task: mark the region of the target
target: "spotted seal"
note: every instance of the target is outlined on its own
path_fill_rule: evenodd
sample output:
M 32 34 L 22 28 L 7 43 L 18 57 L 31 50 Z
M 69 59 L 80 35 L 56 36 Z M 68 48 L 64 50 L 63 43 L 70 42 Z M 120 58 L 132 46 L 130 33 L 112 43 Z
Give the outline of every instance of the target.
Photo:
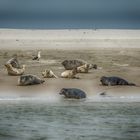
M 110 77 L 102 76 L 100 80 L 102 84 L 102 85 L 109 86 L 123 85 L 127 85 L 134 86 L 136 85 L 134 83 L 130 83 L 127 81 L 119 77 L 113 76 L 114 77 Z
M 62 95 L 63 95 L 67 98 L 71 98 L 78 99 L 86 98 L 86 93 L 80 89 L 74 88 L 62 88 L 59 94 Z
M 57 78 L 59 77 L 55 75 L 52 70 L 47 70 L 46 68 L 46 70 L 42 72 L 42 76 L 45 78 Z
M 7 64 L 11 64 L 13 66 L 11 67 L 17 68 L 21 68 L 18 60 L 16 56 L 12 58 L 5 63 Z
M 8 64 L 5 64 L 6 70 L 7 68 L 8 75 L 11 75 L 16 76 L 24 74 L 25 70 L 25 65 L 22 66 L 22 68 L 15 68 L 10 64 L 6 63 Z
M 19 77 L 18 81 L 18 85 L 21 86 L 33 85 L 40 84 L 44 83 L 45 81 L 37 77 L 38 76 L 27 74 L 29 75 L 23 75 Z

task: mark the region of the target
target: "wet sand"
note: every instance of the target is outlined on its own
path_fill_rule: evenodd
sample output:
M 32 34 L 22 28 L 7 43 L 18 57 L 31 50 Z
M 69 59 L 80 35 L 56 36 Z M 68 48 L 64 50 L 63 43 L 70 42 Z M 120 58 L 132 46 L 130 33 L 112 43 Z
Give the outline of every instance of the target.
M 68 31 L 34 31 L 30 30 L 26 31 L 22 30 L 10 30 L 0 30 L 0 82 L 0 89 L 1 95 L 11 94 L 13 93 L 17 95 L 30 95 L 32 96 L 44 94 L 57 94 L 61 88 L 66 87 L 73 87 L 82 89 L 90 96 L 97 95 L 105 90 L 108 95 L 115 96 L 139 96 L 140 92 L 140 54 L 140 48 L 138 47 L 140 44 L 139 31 L 118 31 L 120 30 L 112 31 L 113 30 L 97 31 L 92 30 L 90 31 L 86 30 Z M 65 79 L 61 78 L 55 79 L 45 79 L 45 83 L 41 85 L 30 86 L 24 87 L 17 86 L 17 82 L 18 76 L 9 76 L 4 66 L 5 62 L 11 58 L 11 57 L 16 54 L 19 60 L 20 64 L 24 64 L 27 66 L 25 74 L 34 74 L 42 78 L 41 72 L 45 69 L 51 69 L 59 78 L 64 69 L 60 62 L 66 59 L 81 59 L 93 64 L 98 64 L 98 70 L 91 69 L 88 74 L 77 74 L 81 79 Z M 100 77 L 105 75 L 106 76 L 118 76 L 123 78 L 138 85 L 137 87 L 128 86 L 124 86 L 110 87 L 102 86 L 100 82 Z M 40 61 L 32 61 L 32 55 L 36 54 L 39 49 L 42 53 L 42 57 Z

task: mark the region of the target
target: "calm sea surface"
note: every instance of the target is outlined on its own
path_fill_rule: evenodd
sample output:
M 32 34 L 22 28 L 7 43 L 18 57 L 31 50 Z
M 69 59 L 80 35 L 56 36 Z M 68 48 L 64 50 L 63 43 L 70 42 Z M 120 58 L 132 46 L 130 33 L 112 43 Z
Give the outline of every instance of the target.
M 27 100 L 0 100 L 0 140 L 140 140 L 140 102 L 99 102 L 80 100 L 70 100 L 62 99 L 58 101 L 49 102 L 46 100 Z

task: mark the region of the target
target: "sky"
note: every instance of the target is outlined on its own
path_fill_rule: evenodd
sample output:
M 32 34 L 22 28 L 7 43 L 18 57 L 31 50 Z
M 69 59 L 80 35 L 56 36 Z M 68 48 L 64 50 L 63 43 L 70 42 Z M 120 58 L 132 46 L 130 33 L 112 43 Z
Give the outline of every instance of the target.
M 0 28 L 46 28 L 50 29 L 55 28 L 89 28 L 87 29 L 94 28 L 119 28 L 140 29 L 140 0 L 0 0 Z

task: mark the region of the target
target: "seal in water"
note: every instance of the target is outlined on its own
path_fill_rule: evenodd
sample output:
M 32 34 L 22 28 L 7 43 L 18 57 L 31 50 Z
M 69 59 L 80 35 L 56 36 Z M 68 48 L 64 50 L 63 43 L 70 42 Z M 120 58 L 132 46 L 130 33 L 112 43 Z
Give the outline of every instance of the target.
M 33 85 L 40 84 L 44 83 L 45 81 L 41 79 L 34 75 L 23 75 L 19 77 L 18 81 L 18 85 L 21 86 Z
M 127 85 L 134 86 L 136 85 L 134 83 L 130 83 L 127 81 L 119 77 L 114 77 L 116 76 L 110 77 L 108 77 L 102 76 L 100 80 L 102 84 L 102 85 L 109 86 L 123 85 Z
M 52 70 L 44 70 L 46 71 L 42 72 L 42 76 L 45 78 L 57 78 L 59 77 L 55 75 Z
M 86 98 L 86 93 L 83 91 L 79 89 L 75 88 L 62 88 L 59 94 L 62 95 L 63 95 L 67 98 L 71 98 L 78 99 Z
M 72 69 L 74 70 L 65 70 L 65 71 L 61 73 L 61 77 L 64 78 L 72 78 L 75 79 L 73 78 L 80 79 L 74 75 L 78 74 L 77 73 L 77 68 Z
M 15 58 L 12 58 L 5 63 L 7 64 L 11 64 L 13 66 L 11 67 L 17 68 L 21 68 L 18 60 L 17 57 L 13 57 Z
M 39 61 L 41 57 L 41 51 L 38 51 L 38 54 L 31 59 L 34 60 L 38 60 Z
M 10 64 L 6 63 L 8 64 L 5 64 L 6 70 L 7 68 L 8 75 L 18 76 L 23 74 L 25 71 L 25 66 L 24 64 L 22 68 L 15 68 Z

